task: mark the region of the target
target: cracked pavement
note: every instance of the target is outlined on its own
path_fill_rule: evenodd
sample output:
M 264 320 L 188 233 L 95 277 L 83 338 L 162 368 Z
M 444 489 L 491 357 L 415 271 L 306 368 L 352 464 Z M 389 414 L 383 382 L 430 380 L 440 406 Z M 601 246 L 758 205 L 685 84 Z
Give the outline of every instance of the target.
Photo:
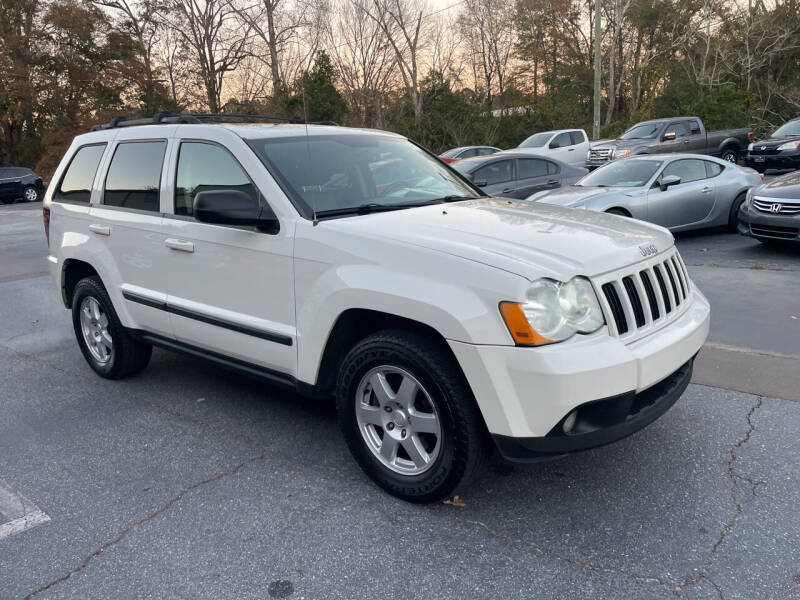
M 156 351 L 150 366 L 141 376 L 119 382 L 102 381 L 85 365 L 73 339 L 67 312 L 60 308 L 52 282 L 44 276 L 2 278 L 0 272 L 0 415 L 0 478 L 48 513 L 51 521 L 0 541 L 0 598 L 316 598 L 407 597 L 788 599 L 800 599 L 800 460 L 800 402 L 695 384 L 666 415 L 644 430 L 615 444 L 549 463 L 513 466 L 495 459 L 478 482 L 461 495 L 465 505 L 414 506 L 389 497 L 366 480 L 348 454 L 330 404 L 305 400 L 181 356 Z M 784 338 L 761 350 L 791 357 L 800 353 Z M 736 318 L 723 308 L 714 318 L 712 335 L 723 336 L 725 321 Z M 714 236 L 687 241 L 714 247 Z M 742 337 L 716 341 L 742 348 Z M 749 361 L 749 353 L 735 350 L 738 360 Z

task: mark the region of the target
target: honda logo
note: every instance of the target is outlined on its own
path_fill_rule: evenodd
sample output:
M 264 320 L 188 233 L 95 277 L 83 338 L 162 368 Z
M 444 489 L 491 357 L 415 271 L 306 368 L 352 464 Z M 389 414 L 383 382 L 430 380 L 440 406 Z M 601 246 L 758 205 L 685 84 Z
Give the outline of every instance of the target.
M 777 203 L 773 203 L 769 211 L 773 213 L 777 213 L 781 212 L 782 208 L 782 204 Z
M 759 149 L 764 150 L 766 149 L 766 146 L 760 146 L 762 147 Z

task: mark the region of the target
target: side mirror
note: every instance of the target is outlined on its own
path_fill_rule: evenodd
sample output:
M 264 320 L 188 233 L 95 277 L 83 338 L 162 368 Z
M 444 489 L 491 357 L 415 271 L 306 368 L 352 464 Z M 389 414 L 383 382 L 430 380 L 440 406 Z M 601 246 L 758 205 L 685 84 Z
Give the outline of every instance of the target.
M 552 149 L 556 149 L 560 147 L 560 145 L 554 140 L 549 143 L 549 148 Z
M 676 185 L 681 183 L 681 178 L 676 175 L 667 175 L 661 179 L 660 186 L 661 191 L 665 191 L 671 186 Z
M 676 138 L 676 133 L 674 132 L 668 132 L 664 134 L 663 139 L 664 140 L 675 140 Z
M 261 230 L 271 232 L 278 232 L 278 220 L 271 208 L 267 205 L 260 206 L 257 201 L 247 194 L 238 190 L 210 190 L 196 194 L 193 207 L 195 218 L 199 221 L 207 223 L 243 226 L 253 226 Z
M 474 184 L 478 187 L 485 187 L 488 185 L 488 181 L 484 180 L 479 180 L 474 182 Z

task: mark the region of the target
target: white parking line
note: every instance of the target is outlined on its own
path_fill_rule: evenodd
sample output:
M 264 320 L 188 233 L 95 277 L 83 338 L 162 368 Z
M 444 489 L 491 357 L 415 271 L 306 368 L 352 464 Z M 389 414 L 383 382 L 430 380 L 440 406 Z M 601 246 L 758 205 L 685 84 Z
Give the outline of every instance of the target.
M 20 533 L 50 520 L 49 516 L 38 508 L 34 503 L 14 491 L 0 479 L 0 540 L 15 534 Z

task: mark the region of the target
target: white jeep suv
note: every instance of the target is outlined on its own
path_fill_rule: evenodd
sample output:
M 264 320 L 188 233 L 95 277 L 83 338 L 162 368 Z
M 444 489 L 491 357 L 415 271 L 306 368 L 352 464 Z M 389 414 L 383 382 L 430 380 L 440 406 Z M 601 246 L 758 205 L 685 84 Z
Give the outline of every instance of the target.
M 493 444 L 508 460 L 538 460 L 613 442 L 653 422 L 677 400 L 689 382 L 694 357 L 708 336 L 709 304 L 691 281 L 667 229 L 611 215 L 486 197 L 456 172 L 407 139 L 390 133 L 320 125 L 215 123 L 198 117 L 157 115 L 152 121 L 114 121 L 75 139 L 55 172 L 43 203 L 50 267 L 72 317 L 77 341 L 88 364 L 101 376 L 120 379 L 146 367 L 154 345 L 196 356 L 308 395 L 336 398 L 341 429 L 356 461 L 379 486 L 405 500 L 428 503 L 449 496 L 472 476 Z

